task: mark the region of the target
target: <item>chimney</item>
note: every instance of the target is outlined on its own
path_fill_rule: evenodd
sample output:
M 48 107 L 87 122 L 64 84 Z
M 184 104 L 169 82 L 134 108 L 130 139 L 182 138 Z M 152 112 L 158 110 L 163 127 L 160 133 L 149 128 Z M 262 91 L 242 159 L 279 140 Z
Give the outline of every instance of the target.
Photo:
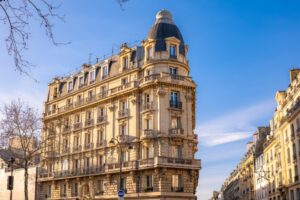
M 300 71 L 300 69 L 291 69 L 290 72 L 290 83 L 294 82 L 292 81 L 295 80 Z

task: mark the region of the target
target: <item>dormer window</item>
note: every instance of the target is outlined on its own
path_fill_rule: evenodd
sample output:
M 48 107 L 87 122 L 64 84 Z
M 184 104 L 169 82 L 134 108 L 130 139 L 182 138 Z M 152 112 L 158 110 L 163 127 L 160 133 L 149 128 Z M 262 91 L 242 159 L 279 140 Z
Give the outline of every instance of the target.
M 95 81 L 95 71 L 94 70 L 90 72 L 89 73 L 89 82 L 92 83 Z
M 104 78 L 108 77 L 108 66 L 104 66 L 102 69 L 102 79 L 106 79 Z
M 68 92 L 71 92 L 73 89 L 73 81 L 69 81 L 68 84 Z
M 153 50 L 152 46 L 151 46 L 147 48 L 147 60 L 149 60 L 153 58 Z
M 79 78 L 79 87 L 82 87 L 84 84 L 84 77 L 82 76 L 80 77 Z
M 127 56 L 123 58 L 123 63 L 122 61 L 123 66 L 123 70 L 127 70 L 128 68 L 128 57 Z
M 170 58 L 177 58 L 177 46 L 175 45 L 170 45 L 169 48 L 169 54 Z
M 58 91 L 56 90 L 58 90 L 56 86 L 53 91 L 53 98 L 57 98 Z

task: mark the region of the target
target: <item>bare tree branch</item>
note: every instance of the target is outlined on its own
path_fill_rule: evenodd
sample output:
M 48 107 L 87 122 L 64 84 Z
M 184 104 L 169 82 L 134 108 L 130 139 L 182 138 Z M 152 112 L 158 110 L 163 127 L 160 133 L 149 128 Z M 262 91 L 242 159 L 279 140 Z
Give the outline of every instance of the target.
M 54 45 L 66 44 L 68 43 L 60 43 L 55 40 L 55 36 L 53 30 L 54 25 L 52 21 L 57 19 L 64 22 L 64 16 L 59 15 L 57 11 L 60 7 L 60 5 L 55 5 L 48 0 L 0 0 L 0 22 L 7 26 L 8 30 L 8 35 L 5 39 L 7 51 L 9 55 L 13 57 L 15 69 L 22 74 L 25 74 L 32 78 L 30 75 L 30 69 L 35 66 L 25 58 L 23 52 L 28 49 L 28 42 L 30 37 L 30 33 L 29 28 L 30 20 L 35 19 L 39 21 L 41 26 L 45 31 L 46 36 L 51 40 Z

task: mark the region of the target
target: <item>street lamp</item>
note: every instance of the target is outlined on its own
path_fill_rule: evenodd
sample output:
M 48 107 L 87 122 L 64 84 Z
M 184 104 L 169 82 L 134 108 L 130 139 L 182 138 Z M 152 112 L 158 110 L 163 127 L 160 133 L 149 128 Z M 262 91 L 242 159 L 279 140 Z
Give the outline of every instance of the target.
M 119 176 L 119 181 L 118 190 L 120 191 L 124 189 L 122 187 L 121 189 L 122 173 L 122 167 L 123 161 L 121 157 L 122 152 L 122 148 L 125 148 L 126 146 L 124 146 L 122 147 L 123 144 L 127 145 L 127 146 L 127 150 L 131 150 L 134 148 L 129 144 L 131 143 L 127 143 L 121 142 L 117 139 L 116 138 L 112 138 L 109 142 L 110 145 L 117 145 L 119 148 L 119 163 L 120 167 Z
M 7 185 L 7 189 L 10 190 L 10 200 L 12 200 L 12 197 L 13 183 L 14 185 L 13 181 L 14 183 L 13 176 L 13 164 L 15 160 L 12 156 L 8 161 L 9 165 L 11 169 L 11 174 L 12 175 L 8 176 Z

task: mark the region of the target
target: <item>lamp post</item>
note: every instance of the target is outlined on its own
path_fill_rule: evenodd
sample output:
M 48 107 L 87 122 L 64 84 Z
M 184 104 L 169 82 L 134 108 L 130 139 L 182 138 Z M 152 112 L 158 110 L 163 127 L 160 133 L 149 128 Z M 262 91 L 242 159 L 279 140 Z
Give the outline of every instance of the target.
M 14 180 L 13 182 L 13 164 L 15 160 L 12 156 L 8 161 L 11 169 L 11 174 L 12 175 L 8 176 L 7 189 L 10 190 L 10 200 L 12 200 L 12 196 L 13 184 Z
M 122 142 L 115 138 L 112 138 L 109 143 L 111 145 L 117 145 L 119 148 L 119 163 L 120 167 L 119 176 L 119 181 L 118 190 L 120 191 L 124 189 L 122 187 L 121 189 L 122 173 L 122 167 L 123 161 L 121 156 L 122 154 L 122 149 L 126 147 L 125 145 L 126 145 L 129 147 L 126 149 L 131 150 L 133 147 L 128 143 L 126 143 Z M 124 145 L 122 148 L 123 143 Z

